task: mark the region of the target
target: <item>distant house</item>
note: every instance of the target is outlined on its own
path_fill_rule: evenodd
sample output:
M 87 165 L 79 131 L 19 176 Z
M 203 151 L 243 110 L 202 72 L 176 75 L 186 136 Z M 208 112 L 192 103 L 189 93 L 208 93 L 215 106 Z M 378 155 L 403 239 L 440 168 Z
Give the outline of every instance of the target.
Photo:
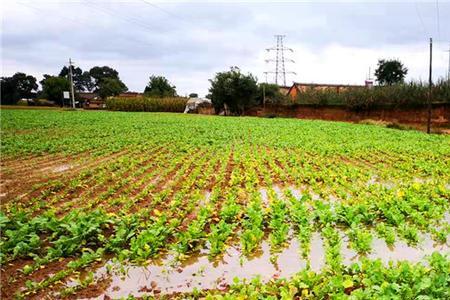
M 279 86 L 279 90 L 282 95 L 285 96 L 288 94 L 290 87 L 288 86 Z
M 77 98 L 79 98 L 81 100 L 86 101 L 90 100 L 94 100 L 98 99 L 98 95 L 96 93 L 92 92 L 78 92 L 77 94 L 76 92 Z
M 97 93 L 91 92 L 80 92 L 76 94 L 79 99 L 80 99 L 83 104 L 83 108 L 90 109 L 99 109 L 106 108 L 106 104 L 104 100 L 99 97 Z M 142 93 L 134 92 L 125 92 L 120 94 L 116 97 L 125 98 L 134 98 L 139 97 L 143 95 Z
M 133 92 L 125 92 L 120 94 L 116 97 L 125 98 L 134 98 L 138 97 L 143 96 L 143 93 Z
M 92 92 L 77 92 L 76 96 L 82 104 L 83 108 L 90 109 L 100 109 L 105 107 L 104 102 L 96 93 Z
M 362 88 L 366 86 L 362 85 L 353 85 L 337 84 L 333 84 L 311 83 L 298 83 L 294 82 L 292 86 L 288 89 L 287 95 L 294 99 L 297 97 L 300 92 L 303 92 L 309 89 L 322 90 L 334 90 L 338 93 L 345 90 L 353 88 Z

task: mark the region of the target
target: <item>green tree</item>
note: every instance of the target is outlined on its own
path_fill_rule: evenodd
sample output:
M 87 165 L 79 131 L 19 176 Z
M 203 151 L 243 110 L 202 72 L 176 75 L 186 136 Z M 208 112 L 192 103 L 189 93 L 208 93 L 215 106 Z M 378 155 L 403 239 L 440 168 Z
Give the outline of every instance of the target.
M 113 78 L 106 78 L 102 80 L 101 80 L 98 87 L 97 92 L 100 97 L 104 99 L 110 96 L 116 96 L 123 92 L 127 91 L 128 90 L 124 83 L 121 80 Z
M 44 79 L 40 81 L 42 88 L 42 97 L 43 97 L 60 105 L 64 104 L 63 103 L 63 91 L 70 91 L 70 83 L 68 79 L 64 77 L 52 76 L 45 74 Z
M 399 83 L 403 83 L 405 77 L 408 71 L 399 60 L 388 60 L 380 59 L 378 63 L 377 69 L 375 71 L 375 75 L 380 85 L 391 85 Z
M 117 95 L 128 90 L 125 84 L 121 81 L 119 77 L 119 73 L 114 69 L 110 67 L 106 66 L 101 67 L 97 66 L 90 69 L 89 73 L 92 78 L 93 82 L 93 88 L 94 92 L 98 93 L 101 98 L 105 98 L 109 96 Z
M 89 72 L 90 76 L 92 77 L 94 82 L 94 86 L 97 88 L 102 80 L 108 78 L 119 79 L 119 73 L 114 69 L 110 67 L 106 66 L 98 67 L 100 66 L 96 66 L 92 68 L 91 68 Z
M 73 77 L 74 87 L 76 91 L 92 91 L 94 88 L 94 83 L 90 74 L 87 70 L 83 72 L 81 68 L 72 66 L 72 71 Z M 65 77 L 69 78 L 69 68 L 65 65 L 61 70 L 59 74 L 60 77 Z
M 151 75 L 150 78 L 149 82 L 145 88 L 144 93 L 145 95 L 155 97 L 171 97 L 176 96 L 176 87 L 171 85 L 167 79 L 163 76 L 159 76 Z
M 26 75 L 25 73 L 17 72 L 11 77 L 0 77 L 1 95 L 1 104 L 16 104 L 19 99 L 26 98 L 33 98 L 33 91 L 36 91 L 38 89 L 37 80 L 36 78 L 30 75 Z
M 217 73 L 214 79 L 210 79 L 211 85 L 209 91 L 211 95 L 211 99 L 216 112 L 217 114 L 227 106 L 231 113 L 241 115 L 245 112 L 245 110 L 257 104 L 258 104 L 258 92 L 257 79 L 251 74 L 246 75 L 241 73 L 239 68 L 233 66 L 230 71 Z
M 189 96 L 189 98 L 198 98 L 198 94 L 196 93 L 190 93 Z

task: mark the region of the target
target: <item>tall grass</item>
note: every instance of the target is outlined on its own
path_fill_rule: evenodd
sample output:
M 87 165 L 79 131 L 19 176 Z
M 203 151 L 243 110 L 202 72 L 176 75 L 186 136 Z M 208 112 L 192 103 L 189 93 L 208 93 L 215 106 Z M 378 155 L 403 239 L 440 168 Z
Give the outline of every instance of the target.
M 119 111 L 131 111 L 154 112 L 183 112 L 186 106 L 188 98 L 179 97 L 157 98 L 142 97 L 130 98 L 126 98 L 114 97 L 106 100 L 106 106 L 108 110 Z
M 360 88 L 350 88 L 339 93 L 334 90 L 322 90 L 308 89 L 299 93 L 297 97 L 291 104 L 298 104 L 320 106 L 336 105 L 343 106 L 352 109 L 363 110 L 380 107 L 400 108 L 419 107 L 426 105 L 428 100 L 428 85 L 421 82 L 412 82 L 408 83 L 389 86 L 376 86 L 370 89 L 362 87 Z M 450 82 L 441 80 L 432 86 L 432 92 L 431 101 L 434 103 L 450 103 Z

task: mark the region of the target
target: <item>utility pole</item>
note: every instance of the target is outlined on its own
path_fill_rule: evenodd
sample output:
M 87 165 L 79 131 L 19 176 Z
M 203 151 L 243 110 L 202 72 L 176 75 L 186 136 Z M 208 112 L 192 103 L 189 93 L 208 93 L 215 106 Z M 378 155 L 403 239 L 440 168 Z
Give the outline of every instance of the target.
M 430 38 L 430 54 L 429 60 L 430 58 L 429 65 L 429 82 L 428 101 L 428 110 L 427 129 L 427 133 L 430 134 L 431 130 L 431 117 L 432 109 L 431 105 L 432 89 L 432 38 Z
M 285 51 L 294 52 L 291 48 L 284 47 L 283 38 L 284 40 L 285 35 L 275 35 L 276 41 L 276 46 L 271 48 L 266 49 L 268 52 L 272 51 L 276 51 L 275 55 L 275 59 L 267 59 L 266 62 L 275 62 L 275 71 L 270 71 L 264 72 L 266 75 L 266 79 L 268 73 L 272 73 L 276 75 L 274 75 L 274 83 L 278 85 L 279 81 L 283 83 L 283 86 L 286 86 L 286 74 L 297 74 L 294 72 L 286 71 L 285 66 L 285 62 L 290 62 L 295 63 L 292 59 L 285 58 Z
M 69 57 L 69 76 L 71 88 L 71 95 L 72 105 L 75 110 L 75 106 L 74 91 L 73 80 L 72 67 L 72 63 L 73 63 Z

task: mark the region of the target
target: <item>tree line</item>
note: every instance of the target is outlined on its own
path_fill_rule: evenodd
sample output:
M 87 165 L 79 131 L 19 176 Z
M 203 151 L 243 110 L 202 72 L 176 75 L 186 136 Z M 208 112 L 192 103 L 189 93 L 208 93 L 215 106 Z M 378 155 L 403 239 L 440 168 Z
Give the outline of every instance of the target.
M 58 75 L 43 74 L 43 79 L 39 82 L 41 87 L 40 91 L 37 79 L 34 76 L 19 72 L 10 77 L 0 77 L 1 91 L 1 104 L 16 104 L 21 99 L 28 99 L 39 98 L 51 101 L 58 105 L 63 105 L 63 91 L 70 91 L 69 67 L 65 66 L 61 70 Z M 120 79 L 118 71 L 108 66 L 95 66 L 88 71 L 84 71 L 78 67 L 71 66 L 74 89 L 76 99 L 80 92 L 93 92 L 103 99 L 112 96 L 116 96 L 129 90 L 124 82 Z M 176 91 L 175 86 L 171 85 L 165 77 L 152 75 L 147 85 L 144 90 L 144 94 L 149 96 L 164 97 L 171 97 L 176 96 Z
M 281 93 L 278 85 L 263 83 L 258 84 L 257 78 L 250 73 L 244 75 L 238 67 L 233 67 L 228 71 L 216 73 L 214 78 L 209 80 L 211 85 L 207 97 L 211 100 L 216 113 L 225 112 L 236 115 L 242 115 L 247 110 L 264 102 L 273 104 L 294 103 Z M 99 97 L 105 99 L 111 96 L 116 96 L 128 90 L 125 84 L 120 80 L 119 73 L 111 67 L 106 66 L 100 67 L 96 66 L 87 71 L 83 71 L 78 67 L 72 67 L 74 87 L 77 92 L 84 91 L 97 93 Z M 21 73 L 17 73 L 11 77 L 1 77 L 2 104 L 15 104 L 18 99 L 31 97 L 38 87 L 36 79 L 32 76 Z M 380 87 L 386 87 L 402 85 L 408 70 L 400 61 L 394 59 L 388 60 L 380 59 L 375 73 L 375 77 Z M 57 76 L 44 75 L 44 79 L 40 83 L 43 89 L 37 93 L 39 97 L 61 104 L 63 91 L 69 91 L 70 85 L 68 77 L 69 71 L 68 67 L 63 67 Z M 152 75 L 143 92 L 147 97 L 168 98 L 177 96 L 176 88 L 163 76 Z M 332 98 L 337 98 L 341 101 L 348 102 L 339 95 L 335 95 L 330 91 L 321 92 L 309 91 L 304 96 L 314 103 L 327 103 Z M 372 92 L 366 95 L 362 92 L 350 92 L 348 97 L 367 98 L 369 102 L 376 103 L 381 96 L 388 95 L 384 93 Z M 406 89 L 396 89 L 405 91 L 404 95 L 418 93 L 406 85 Z M 194 92 L 189 97 L 199 97 Z M 445 99 L 447 93 L 447 89 L 442 94 Z

